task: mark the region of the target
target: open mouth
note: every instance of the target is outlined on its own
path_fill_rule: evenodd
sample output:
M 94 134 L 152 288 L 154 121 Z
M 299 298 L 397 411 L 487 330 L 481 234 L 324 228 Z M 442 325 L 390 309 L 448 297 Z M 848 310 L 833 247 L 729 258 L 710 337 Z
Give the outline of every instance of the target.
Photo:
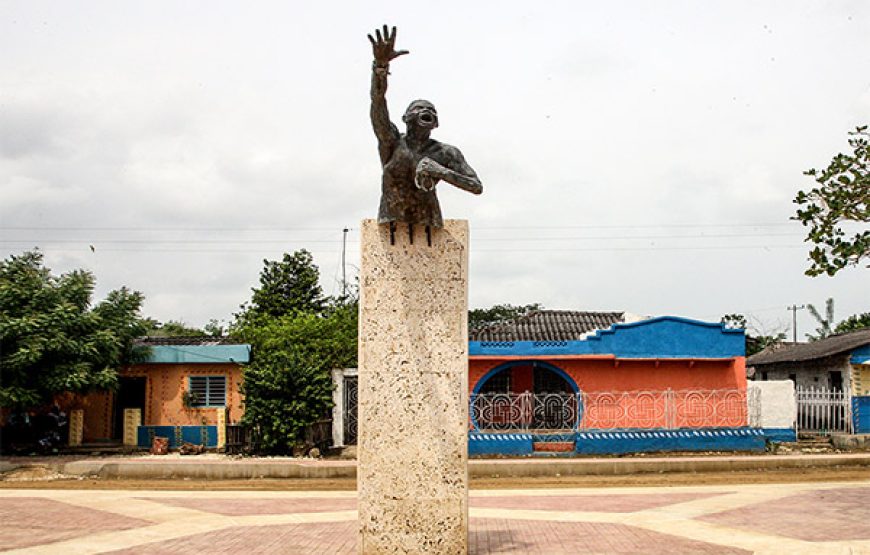
M 435 120 L 434 116 L 432 114 L 428 113 L 424 113 L 419 116 L 419 119 L 422 123 L 427 124 L 433 124 Z

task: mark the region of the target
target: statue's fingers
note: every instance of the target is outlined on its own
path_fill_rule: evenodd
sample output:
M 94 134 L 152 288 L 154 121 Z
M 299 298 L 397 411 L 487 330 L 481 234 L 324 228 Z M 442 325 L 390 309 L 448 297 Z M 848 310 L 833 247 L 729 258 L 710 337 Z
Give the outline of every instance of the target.
M 373 46 L 377 45 L 376 44 L 375 39 L 371 36 L 373 35 L 369 34 L 367 36 L 369 41 L 370 41 Z
M 398 57 L 402 55 L 409 54 L 409 51 L 407 50 L 401 50 L 399 51 L 394 53 L 394 57 Z
M 377 41 L 378 43 L 383 42 L 383 37 L 382 39 L 381 31 L 378 29 L 377 28 L 375 32 L 377 39 Z
M 383 34 L 385 42 L 390 40 L 389 34 L 389 30 L 387 24 L 383 25 Z
M 397 30 L 396 26 L 393 26 L 392 29 L 391 38 L 390 36 L 390 41 L 394 43 L 396 39 L 397 31 Z

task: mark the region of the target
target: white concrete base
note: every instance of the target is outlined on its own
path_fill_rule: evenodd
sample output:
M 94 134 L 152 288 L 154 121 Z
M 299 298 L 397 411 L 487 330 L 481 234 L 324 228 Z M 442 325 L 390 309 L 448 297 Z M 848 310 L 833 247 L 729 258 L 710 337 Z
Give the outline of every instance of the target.
M 423 227 L 418 225 L 412 244 L 406 224 L 399 224 L 391 245 L 389 227 L 366 219 L 362 224 L 362 258 L 360 284 L 358 489 L 359 507 L 359 549 L 361 553 L 466 553 L 468 544 L 467 397 L 467 262 L 468 222 L 448 219 L 443 229 L 432 230 L 432 243 L 429 247 Z

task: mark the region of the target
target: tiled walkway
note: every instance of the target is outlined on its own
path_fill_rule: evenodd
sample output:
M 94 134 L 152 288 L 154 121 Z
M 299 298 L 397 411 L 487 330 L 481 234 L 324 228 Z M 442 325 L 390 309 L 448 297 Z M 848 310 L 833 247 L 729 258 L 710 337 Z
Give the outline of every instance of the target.
M 870 481 L 858 483 L 636 488 L 474 491 L 471 495 L 470 553 L 772 553 L 870 553 Z M 218 492 L 39 490 L 0 490 L 0 550 L 16 553 L 122 553 L 126 554 L 201 553 L 230 553 L 248 555 L 264 553 L 356 553 L 356 504 L 354 492 Z

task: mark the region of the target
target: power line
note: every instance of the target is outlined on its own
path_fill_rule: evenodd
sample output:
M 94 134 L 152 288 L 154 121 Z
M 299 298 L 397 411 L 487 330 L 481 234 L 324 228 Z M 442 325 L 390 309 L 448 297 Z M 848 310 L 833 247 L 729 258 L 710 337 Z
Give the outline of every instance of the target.
M 34 238 L 0 239 L 0 243 L 15 244 L 39 242 L 46 243 L 78 243 L 87 241 L 106 244 L 255 244 L 276 243 L 283 244 L 297 242 L 345 244 L 349 242 L 358 243 L 358 239 L 347 239 L 346 231 L 341 239 L 286 238 L 276 239 L 125 239 L 99 239 L 91 237 L 76 239 Z M 794 237 L 795 233 L 763 233 L 759 234 L 717 234 L 683 235 L 676 234 L 666 235 L 623 235 L 520 237 L 512 237 L 476 238 L 473 242 L 498 242 L 563 241 L 637 240 L 657 240 L 670 239 L 693 240 L 716 239 L 747 238 L 751 239 L 765 237 Z
M 0 226 L 0 230 L 35 231 L 41 230 L 52 231 L 202 231 L 210 232 L 221 231 L 266 232 L 306 231 L 327 232 L 334 232 L 335 228 L 329 227 L 244 227 L 170 226 L 165 227 L 155 226 L 8 226 Z M 530 225 L 490 226 L 474 226 L 474 230 L 537 229 L 610 229 L 688 228 L 727 228 L 778 227 L 795 226 L 795 223 L 771 222 L 767 223 L 686 223 L 664 224 L 649 223 L 613 224 Z M 356 232 L 359 228 L 347 228 Z

